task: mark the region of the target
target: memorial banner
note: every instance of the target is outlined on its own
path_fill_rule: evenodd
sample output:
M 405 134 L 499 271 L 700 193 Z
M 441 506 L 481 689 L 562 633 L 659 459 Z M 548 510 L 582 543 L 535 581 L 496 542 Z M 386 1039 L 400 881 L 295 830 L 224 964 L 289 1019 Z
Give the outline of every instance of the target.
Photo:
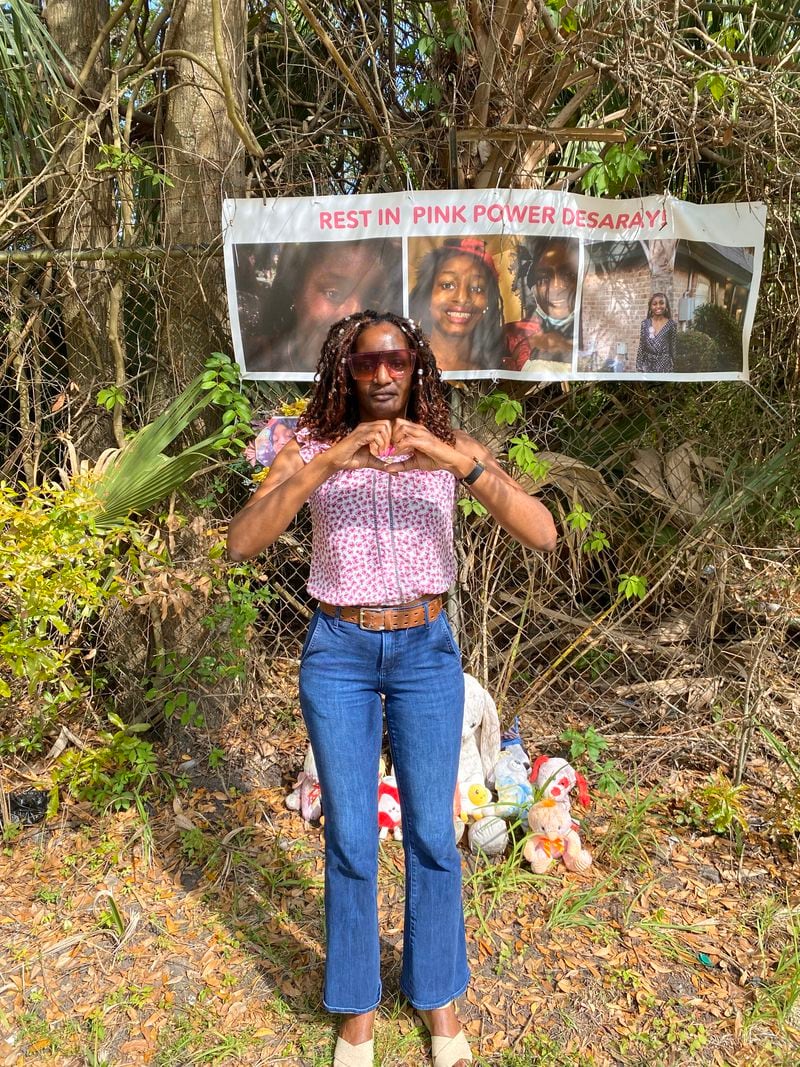
M 606 200 L 552 191 L 495 189 L 295 198 L 227 200 L 223 203 L 224 250 L 234 352 L 246 379 L 310 380 L 330 324 L 366 307 L 410 316 L 423 325 L 445 379 L 602 380 L 724 380 L 748 378 L 748 349 L 762 267 L 766 209 L 761 203 L 694 205 L 670 197 Z

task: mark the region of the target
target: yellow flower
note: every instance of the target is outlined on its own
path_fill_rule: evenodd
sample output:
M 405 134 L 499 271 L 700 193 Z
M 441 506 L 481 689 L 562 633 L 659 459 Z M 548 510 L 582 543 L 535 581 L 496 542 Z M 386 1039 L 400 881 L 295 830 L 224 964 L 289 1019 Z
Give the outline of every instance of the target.
M 259 484 L 265 480 L 270 471 L 270 467 L 265 467 L 256 473 L 253 474 L 252 479 L 253 483 Z
M 302 397 L 290 402 L 286 401 L 282 402 L 280 407 L 281 415 L 291 417 L 300 415 L 306 410 L 308 403 L 308 398 Z

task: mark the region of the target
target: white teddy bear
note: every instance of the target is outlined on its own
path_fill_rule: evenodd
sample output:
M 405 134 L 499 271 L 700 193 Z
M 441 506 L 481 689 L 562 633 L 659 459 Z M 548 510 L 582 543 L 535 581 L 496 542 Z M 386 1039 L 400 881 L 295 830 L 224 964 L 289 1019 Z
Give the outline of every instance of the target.
M 490 695 L 473 676 L 465 673 L 465 700 L 458 774 L 458 783 L 485 784 L 492 779 L 494 768 L 500 755 L 500 725 L 496 704 Z

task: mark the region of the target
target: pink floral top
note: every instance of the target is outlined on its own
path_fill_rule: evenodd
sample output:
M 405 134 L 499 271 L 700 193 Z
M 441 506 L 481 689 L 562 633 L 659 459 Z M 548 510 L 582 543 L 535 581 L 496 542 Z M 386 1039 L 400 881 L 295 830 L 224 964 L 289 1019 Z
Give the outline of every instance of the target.
M 411 471 L 392 476 L 380 470 L 363 469 L 337 472 L 313 492 L 309 498 L 312 520 L 312 553 L 308 592 L 318 600 L 342 606 L 405 604 L 427 594 L 444 593 L 453 583 L 456 571 L 453 544 L 454 477 L 449 471 Z M 296 435 L 304 463 L 331 446 L 311 439 L 304 430 Z

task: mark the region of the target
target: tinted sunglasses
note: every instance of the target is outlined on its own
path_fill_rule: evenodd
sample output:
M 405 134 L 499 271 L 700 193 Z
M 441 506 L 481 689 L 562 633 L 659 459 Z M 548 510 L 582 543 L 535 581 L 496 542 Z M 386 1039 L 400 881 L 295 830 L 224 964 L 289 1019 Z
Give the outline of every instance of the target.
M 369 351 L 352 353 L 347 356 L 347 361 L 350 372 L 355 381 L 372 381 L 380 365 L 384 365 L 391 379 L 396 380 L 404 377 L 412 372 L 417 358 L 414 353 L 407 349 Z

